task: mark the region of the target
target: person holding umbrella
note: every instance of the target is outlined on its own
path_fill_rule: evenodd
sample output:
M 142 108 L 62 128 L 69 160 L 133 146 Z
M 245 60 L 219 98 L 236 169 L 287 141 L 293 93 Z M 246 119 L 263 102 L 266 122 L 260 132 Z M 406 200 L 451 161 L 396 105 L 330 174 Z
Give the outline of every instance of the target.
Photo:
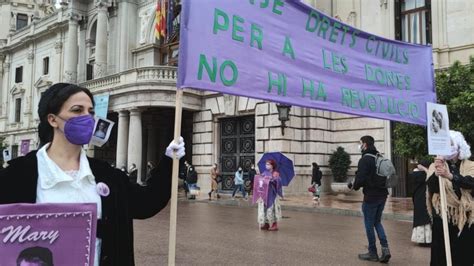
M 280 176 L 277 170 L 277 166 L 275 160 L 267 160 L 265 166 L 265 170 L 262 174 L 263 179 L 266 179 L 268 183 L 267 192 L 267 202 L 262 201 L 262 200 L 258 202 L 258 222 L 261 226 L 261 230 L 277 231 L 278 227 L 277 223 L 282 219 L 281 210 L 281 206 L 277 195 L 282 196 L 282 188 Z
M 258 203 L 258 210 L 257 221 L 262 230 L 278 231 L 278 221 L 280 221 L 282 217 L 281 212 L 281 206 L 278 197 L 283 195 L 282 186 L 288 186 L 292 179 L 295 175 L 294 170 L 293 161 L 286 157 L 280 152 L 272 152 L 264 154 L 258 163 L 258 166 L 261 174 L 255 176 L 253 190 L 253 204 Z

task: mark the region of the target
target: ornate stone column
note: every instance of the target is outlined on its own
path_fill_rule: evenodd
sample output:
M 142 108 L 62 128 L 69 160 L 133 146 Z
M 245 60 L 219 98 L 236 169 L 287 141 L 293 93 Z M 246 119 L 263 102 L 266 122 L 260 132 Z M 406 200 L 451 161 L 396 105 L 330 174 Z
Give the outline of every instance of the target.
M 96 40 L 95 62 L 94 73 L 94 78 L 99 78 L 105 76 L 107 72 L 107 50 L 108 34 L 107 30 L 108 18 L 107 9 L 109 5 L 108 1 L 99 0 L 96 4 L 98 15 L 97 23 Z
M 127 0 L 120 0 L 119 3 L 119 15 L 118 13 L 119 19 L 119 71 L 124 71 L 129 69 L 131 58 L 131 49 L 135 48 L 135 41 L 137 34 L 137 5 Z
M 34 62 L 35 52 L 33 46 L 34 45 L 31 45 L 28 51 L 27 58 L 28 64 L 25 70 L 25 82 L 24 82 L 26 90 L 25 97 L 23 101 L 24 103 L 24 114 L 31 116 L 32 112 L 32 100 L 33 92 L 34 78 L 35 60 Z M 29 120 L 28 118 L 27 121 Z
M 120 169 L 123 165 L 127 168 L 128 142 L 129 134 L 129 115 L 128 111 L 123 110 L 119 111 L 118 119 L 117 140 L 116 163 L 116 167 Z
M 143 146 L 142 137 L 142 125 L 141 110 L 137 109 L 131 109 L 130 112 L 129 140 L 128 143 L 128 167 L 133 163 L 136 165 L 138 174 L 137 175 L 137 182 L 141 185 L 142 159 L 142 144 Z
M 0 90 L 1 99 L 0 102 L 1 105 L 0 110 L 0 118 L 2 118 L 6 116 L 7 112 L 7 103 L 8 91 L 10 75 L 10 56 L 6 55 L 5 60 L 3 64 L 3 73 L 4 73 L 3 77 L 2 90 Z
M 16 29 L 17 13 L 13 13 L 11 14 L 10 27 L 10 33 L 13 34 L 16 30 Z
M 60 80 L 60 76 L 62 75 L 63 69 L 61 69 L 61 59 L 63 47 L 63 42 L 62 42 L 60 37 L 58 35 L 58 37 L 54 43 L 54 48 L 55 52 L 52 59 L 52 63 L 50 67 L 51 75 L 50 73 L 51 79 L 52 80 Z M 57 69 L 56 69 L 51 66 L 57 66 Z
M 76 83 L 77 81 L 77 75 L 78 53 L 78 21 L 80 20 L 80 16 L 76 13 L 72 12 L 68 14 L 69 21 L 68 26 L 68 36 L 66 41 L 64 70 L 63 79 L 65 82 Z
M 5 72 L 6 75 L 4 75 L 4 70 L 3 61 L 4 61 L 6 57 L 4 54 L 0 54 L 0 85 L 4 88 L 3 86 L 4 82 L 4 76 L 7 76 L 8 74 L 9 73 Z M 3 115 L 3 111 L 4 107 L 3 102 L 3 90 L 4 89 L 0 90 L 0 119 Z

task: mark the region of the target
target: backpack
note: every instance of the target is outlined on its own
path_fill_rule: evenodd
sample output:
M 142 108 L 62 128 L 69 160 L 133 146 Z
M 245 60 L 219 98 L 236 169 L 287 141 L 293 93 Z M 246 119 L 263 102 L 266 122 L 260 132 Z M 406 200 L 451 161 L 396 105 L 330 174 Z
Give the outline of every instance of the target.
M 385 182 L 385 186 L 382 188 L 391 188 L 395 187 L 398 183 L 398 176 L 397 176 L 395 168 L 393 164 L 389 159 L 385 158 L 380 154 L 375 155 L 367 153 L 366 155 L 370 156 L 374 158 L 375 158 L 376 171 L 376 175 L 380 177 L 386 178 Z

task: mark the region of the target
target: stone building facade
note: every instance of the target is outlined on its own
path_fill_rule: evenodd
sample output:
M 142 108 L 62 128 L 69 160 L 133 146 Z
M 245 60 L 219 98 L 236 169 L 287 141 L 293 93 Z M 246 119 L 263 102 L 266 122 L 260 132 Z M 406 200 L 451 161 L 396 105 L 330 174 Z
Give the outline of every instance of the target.
M 38 120 L 36 109 L 42 92 L 52 84 L 58 82 L 75 82 L 90 89 L 95 94 L 110 94 L 108 118 L 117 122 L 109 142 L 101 148 L 88 147 L 90 155 L 115 163 L 119 167 L 136 163 L 140 176 L 144 177 L 146 161 L 158 161 L 173 134 L 176 81 L 176 68 L 170 65 L 177 60 L 177 39 L 164 44 L 154 39 L 155 0 L 73 0 L 63 2 L 59 10 L 45 8 L 23 28 L 15 31 L 5 30 L 6 24 L 0 24 L 0 131 L 14 156 L 21 156 L 23 151 L 36 149 L 38 143 L 36 132 Z M 198 170 L 200 187 L 205 191 L 210 187 L 209 172 L 212 164 L 217 161 L 225 177 L 223 189 L 231 189 L 233 173 L 240 164 L 246 168 L 260 159 L 264 152 L 282 151 L 294 161 L 297 175 L 285 193 L 304 193 L 310 182 L 311 162 L 316 162 L 323 167 L 325 191 L 332 178 L 327 167 L 329 155 L 338 146 L 342 146 L 351 154 L 353 174 L 360 155 L 357 150 L 358 140 L 362 135 L 369 134 L 375 137 L 377 149 L 391 157 L 391 122 L 291 106 L 290 119 L 282 135 L 276 104 L 257 100 L 189 89 L 184 91 L 182 134 L 186 142 L 187 158 Z M 399 1 L 347 0 L 305 0 L 311 5 L 344 22 L 372 33 L 394 39 L 404 39 L 432 43 L 436 68 L 447 67 L 456 60 L 467 62 L 469 54 L 474 54 L 473 17 L 474 5 L 469 1 L 456 0 L 448 5 L 447 0 L 427 1 L 414 0 L 414 9 Z M 430 15 L 429 32 L 412 36 L 401 30 L 401 18 L 413 15 L 410 10 Z M 13 9 L 15 2 L 26 3 L 23 8 L 28 8 L 39 1 L 0 1 L 1 11 Z

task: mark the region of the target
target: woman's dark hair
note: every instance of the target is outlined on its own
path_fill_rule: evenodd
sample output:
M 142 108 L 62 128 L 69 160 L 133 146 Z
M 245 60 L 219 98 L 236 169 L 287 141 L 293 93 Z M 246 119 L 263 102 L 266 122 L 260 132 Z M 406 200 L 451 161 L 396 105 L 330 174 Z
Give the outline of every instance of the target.
M 38 133 L 40 141 L 39 147 L 43 146 L 47 143 L 52 141 L 54 133 L 53 129 L 48 121 L 48 115 L 53 114 L 57 115 L 60 111 L 64 103 L 73 95 L 77 93 L 82 92 L 86 93 L 90 98 L 92 102 L 93 106 L 95 105 L 92 93 L 88 89 L 78 86 L 74 84 L 64 83 L 57 83 L 48 88 L 42 95 L 38 107 L 38 114 L 40 121 L 38 128 Z
M 53 255 L 51 251 L 47 248 L 43 247 L 36 246 L 38 247 L 33 247 L 27 248 L 21 251 L 17 259 L 17 265 L 21 265 L 23 261 L 27 262 L 36 263 L 39 265 L 44 266 L 54 266 L 53 259 Z
M 368 135 L 364 136 L 360 138 L 361 142 L 367 144 L 367 148 L 372 148 L 376 147 L 374 145 L 375 141 L 373 137 Z
M 267 160 L 266 159 L 266 163 L 268 163 L 272 165 L 274 171 L 277 170 L 277 165 L 275 160 L 271 159 Z
M 319 167 L 317 163 L 315 162 L 313 162 L 312 165 L 313 168 L 319 169 Z

